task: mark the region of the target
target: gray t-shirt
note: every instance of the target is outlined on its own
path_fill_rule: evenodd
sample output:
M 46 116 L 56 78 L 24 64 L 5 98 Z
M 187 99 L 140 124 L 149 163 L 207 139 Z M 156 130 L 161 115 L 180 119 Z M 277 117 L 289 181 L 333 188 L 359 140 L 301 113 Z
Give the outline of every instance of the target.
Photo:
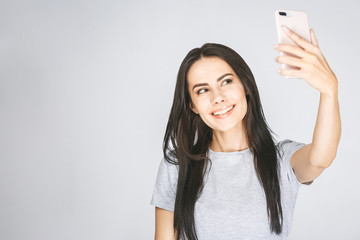
M 306 145 L 305 144 L 286 139 L 275 144 L 285 153 L 277 157 L 280 162 L 280 177 L 281 199 L 283 214 L 283 229 L 280 235 L 271 232 L 267 213 L 265 193 L 256 175 L 253 160 L 253 155 L 249 149 L 235 152 L 215 152 L 209 149 L 209 157 L 212 161 L 211 171 L 205 176 L 203 192 L 195 204 L 195 211 L 194 215 L 196 232 L 199 240 L 203 240 L 220 239 L 224 240 L 245 239 L 286 239 L 290 232 L 294 208 L 298 192 L 298 188 L 302 185 L 297 179 L 291 167 L 290 162 L 291 156 L 299 149 Z M 162 158 L 159 168 L 155 186 L 150 204 L 170 211 L 174 211 L 174 207 L 176 194 L 178 173 L 178 166 L 169 163 Z

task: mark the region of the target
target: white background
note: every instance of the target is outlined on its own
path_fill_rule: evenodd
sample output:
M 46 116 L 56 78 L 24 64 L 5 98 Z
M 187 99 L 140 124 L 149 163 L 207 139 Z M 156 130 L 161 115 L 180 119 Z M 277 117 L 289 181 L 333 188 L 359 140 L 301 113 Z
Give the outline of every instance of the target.
M 238 1 L 96 1 L 8 1 L 0 0 L 0 239 L 62 239 L 154 239 L 154 207 L 149 205 L 162 153 L 162 141 L 172 101 L 177 71 L 182 60 L 188 51 L 207 42 L 222 43 L 236 50 L 250 66 L 257 82 L 266 118 L 280 140 L 288 138 L 300 142 L 311 143 L 319 101 L 319 93 L 302 79 L 285 79 L 276 72 L 279 66 L 274 60 L 278 53 L 272 48 L 276 41 L 274 10 L 279 9 L 305 10 L 308 14 L 310 26 L 314 28 L 322 51 L 339 80 L 339 97 L 342 125 L 342 135 L 335 162 L 310 186 L 302 186 L 299 192 L 290 239 L 360 239 L 359 218 L 360 213 L 359 134 L 359 75 L 360 37 L 359 2 L 347 0 L 337 1 Z

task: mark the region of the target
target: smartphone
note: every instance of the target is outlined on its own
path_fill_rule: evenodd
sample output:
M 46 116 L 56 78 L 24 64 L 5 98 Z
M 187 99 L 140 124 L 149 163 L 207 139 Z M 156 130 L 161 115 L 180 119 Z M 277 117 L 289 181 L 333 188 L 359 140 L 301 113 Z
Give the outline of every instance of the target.
M 310 32 L 307 15 L 304 11 L 284 10 L 275 10 L 275 16 L 277 33 L 278 43 L 285 44 L 289 44 L 296 45 L 291 39 L 286 36 L 282 29 L 282 26 L 285 26 L 293 31 L 311 43 Z M 286 64 L 282 64 L 281 69 L 297 69 L 294 67 Z M 291 56 L 291 54 L 280 52 L 280 55 L 286 55 Z

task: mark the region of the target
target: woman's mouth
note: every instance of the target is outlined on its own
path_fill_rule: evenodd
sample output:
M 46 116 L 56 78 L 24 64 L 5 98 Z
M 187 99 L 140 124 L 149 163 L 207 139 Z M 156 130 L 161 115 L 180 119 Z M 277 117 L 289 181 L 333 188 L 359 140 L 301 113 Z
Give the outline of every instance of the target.
M 211 115 L 217 118 L 224 118 L 230 115 L 231 114 L 233 109 L 234 109 L 235 105 L 232 105 L 232 106 L 225 108 L 225 109 L 214 112 L 211 113 Z

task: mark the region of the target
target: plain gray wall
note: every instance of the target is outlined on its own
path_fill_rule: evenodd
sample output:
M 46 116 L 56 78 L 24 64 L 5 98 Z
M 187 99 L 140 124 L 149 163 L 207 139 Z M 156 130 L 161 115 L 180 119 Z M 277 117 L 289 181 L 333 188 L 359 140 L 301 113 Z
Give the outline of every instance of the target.
M 206 42 L 218 42 L 229 46 L 238 52 L 248 63 L 256 78 L 266 118 L 270 126 L 279 136 L 278 141 L 287 138 L 306 143 L 311 142 L 319 101 L 319 93 L 302 79 L 285 79 L 276 72 L 279 66 L 274 60 L 278 53 L 272 49 L 276 39 L 274 13 L 276 9 L 306 10 L 323 52 L 339 81 L 339 96 L 342 125 L 342 135 L 335 162 L 310 186 L 302 186 L 297 201 L 290 240 L 305 239 L 359 239 L 360 189 L 359 132 L 359 75 L 360 37 L 359 2 L 347 0 L 339 1 L 238 1 L 99 1 L 7 1 L 1 0 L 0 5 L 0 239 L 53 239 L 154 239 L 154 209 L 150 202 L 158 168 L 162 155 L 162 141 L 172 101 L 177 71 L 182 60 L 189 50 Z

